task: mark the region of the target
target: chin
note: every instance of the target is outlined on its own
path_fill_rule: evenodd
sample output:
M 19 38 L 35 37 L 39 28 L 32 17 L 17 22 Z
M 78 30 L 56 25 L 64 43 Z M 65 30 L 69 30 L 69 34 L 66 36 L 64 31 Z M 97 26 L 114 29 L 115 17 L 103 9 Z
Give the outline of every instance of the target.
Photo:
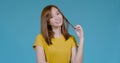
M 61 27 L 61 25 L 57 25 L 54 27 Z
M 61 24 L 57 24 L 59 25 L 55 25 L 55 27 L 61 27 L 63 25 Z
M 56 25 L 61 27 L 63 25 L 61 24 L 63 23 Z

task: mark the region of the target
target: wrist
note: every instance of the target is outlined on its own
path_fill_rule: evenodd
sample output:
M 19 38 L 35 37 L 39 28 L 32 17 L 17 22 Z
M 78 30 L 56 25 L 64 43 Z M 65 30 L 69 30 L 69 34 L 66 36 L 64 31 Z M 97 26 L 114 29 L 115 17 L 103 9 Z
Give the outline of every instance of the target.
M 80 41 L 84 41 L 84 38 L 80 38 Z

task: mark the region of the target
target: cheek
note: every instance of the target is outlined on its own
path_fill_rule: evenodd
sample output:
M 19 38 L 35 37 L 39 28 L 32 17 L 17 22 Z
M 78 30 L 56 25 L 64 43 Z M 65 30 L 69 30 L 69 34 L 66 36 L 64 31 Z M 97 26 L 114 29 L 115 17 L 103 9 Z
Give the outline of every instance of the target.
M 62 18 L 62 15 L 60 13 L 59 17 Z
M 52 25 L 53 24 L 55 20 L 54 19 L 50 19 L 50 22 L 48 22 Z
M 59 16 L 62 20 L 63 22 L 63 17 L 64 16 L 60 15 Z

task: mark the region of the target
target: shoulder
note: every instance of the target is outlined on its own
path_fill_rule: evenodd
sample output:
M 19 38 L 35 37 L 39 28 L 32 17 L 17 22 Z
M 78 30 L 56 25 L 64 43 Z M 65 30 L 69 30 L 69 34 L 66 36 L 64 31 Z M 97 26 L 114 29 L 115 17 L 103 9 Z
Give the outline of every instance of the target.
M 70 35 L 70 39 L 74 39 L 75 41 L 75 36 L 74 35 Z
M 72 41 L 70 41 L 72 45 L 72 48 L 74 46 L 78 47 L 76 39 L 74 35 L 70 35 L 70 40 Z
M 36 35 L 38 36 L 36 37 L 42 37 L 44 36 L 40 33 Z
M 38 34 L 37 34 L 36 38 L 39 39 L 44 39 L 43 35 L 40 33 Z
M 36 42 L 42 43 L 42 44 L 46 43 L 45 39 L 41 33 L 40 33 L 38 34 L 37 34 L 36 38 Z
M 76 42 L 75 36 L 74 35 L 70 35 L 68 40 L 75 41 Z
M 36 37 L 41 37 L 43 35 L 40 33 L 36 35 L 38 36 Z

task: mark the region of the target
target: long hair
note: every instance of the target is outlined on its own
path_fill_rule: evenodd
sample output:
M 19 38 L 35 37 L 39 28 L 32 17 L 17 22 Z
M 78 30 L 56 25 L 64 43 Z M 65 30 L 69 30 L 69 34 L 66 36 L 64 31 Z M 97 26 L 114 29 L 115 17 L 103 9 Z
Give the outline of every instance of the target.
M 52 38 L 54 37 L 54 31 L 53 33 L 52 28 L 49 22 L 51 15 L 52 17 L 51 12 L 51 8 L 53 7 L 57 9 L 58 9 L 58 10 L 61 14 L 63 18 L 63 22 L 61 28 L 61 32 L 65 39 L 65 40 L 69 40 L 68 39 L 70 36 L 69 32 L 68 34 L 68 29 L 69 23 L 67 22 L 69 22 L 65 17 L 58 7 L 54 5 L 50 5 L 46 6 L 42 11 L 41 18 L 41 32 L 44 38 L 48 45 L 51 45 L 52 44 L 51 39 Z

